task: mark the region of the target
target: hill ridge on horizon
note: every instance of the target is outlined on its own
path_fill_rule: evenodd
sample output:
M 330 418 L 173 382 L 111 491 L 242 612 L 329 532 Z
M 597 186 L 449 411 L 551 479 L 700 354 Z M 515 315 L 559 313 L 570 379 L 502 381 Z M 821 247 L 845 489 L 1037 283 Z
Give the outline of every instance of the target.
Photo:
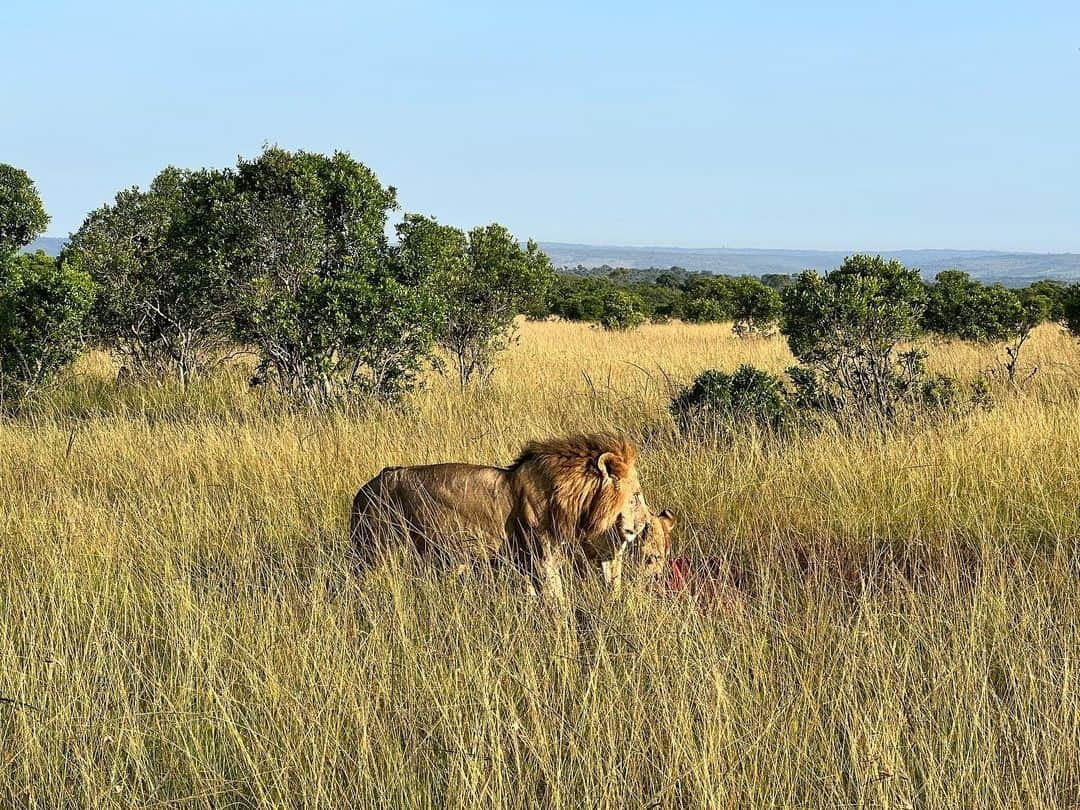
M 879 248 L 767 248 L 747 246 L 734 247 L 730 246 L 689 247 L 657 244 L 632 245 L 615 243 L 596 243 L 553 241 L 544 241 L 537 244 L 566 249 L 577 248 L 604 250 L 647 251 L 665 251 L 695 253 L 793 253 L 806 254 L 821 253 L 826 254 L 843 253 L 847 254 L 858 253 L 883 254 L 904 253 L 933 253 L 1030 256 L 1060 256 L 1067 257 L 1080 256 L 1080 251 L 1043 251 L 942 247 L 896 248 L 883 249 Z
M 540 246 L 549 256 L 555 266 L 565 268 L 609 265 L 640 269 L 678 266 L 688 270 L 731 275 L 761 275 L 767 273 L 796 273 L 809 269 L 824 271 L 837 267 L 847 255 L 858 252 L 876 253 L 920 269 L 925 278 L 930 279 L 944 269 L 958 268 L 985 282 L 1000 282 L 1017 287 L 1041 279 L 1080 281 L 1080 253 L 1043 253 L 964 249 L 929 248 L 890 250 L 834 250 L 812 249 L 636 247 L 555 242 L 539 242 Z
M 558 268 L 616 266 L 637 269 L 679 266 L 687 270 L 732 275 L 762 275 L 766 273 L 797 273 L 807 269 L 828 270 L 838 266 L 844 257 L 856 252 L 878 253 L 918 268 L 928 280 L 943 269 L 958 268 L 985 282 L 1000 282 L 1012 286 L 1020 286 L 1041 279 L 1080 281 L 1080 253 L 1042 253 L 1015 251 L 931 248 L 888 250 L 836 250 L 780 248 L 699 248 L 623 246 L 565 242 L 539 242 L 540 246 Z M 41 249 L 50 255 L 57 255 L 68 239 L 48 236 L 37 239 L 27 249 L 31 251 Z

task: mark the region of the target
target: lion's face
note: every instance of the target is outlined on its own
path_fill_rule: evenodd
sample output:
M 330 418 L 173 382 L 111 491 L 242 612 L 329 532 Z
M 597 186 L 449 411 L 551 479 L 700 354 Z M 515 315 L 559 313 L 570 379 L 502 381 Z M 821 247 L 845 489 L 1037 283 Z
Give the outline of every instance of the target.
M 616 524 L 618 531 L 618 549 L 622 551 L 629 547 L 647 528 L 650 514 L 636 471 L 632 471 L 631 475 L 626 480 L 620 480 L 618 484 L 620 488 L 625 490 L 621 503 Z
M 651 515 L 641 540 L 640 553 L 642 575 L 649 584 L 659 582 L 666 573 L 671 551 L 670 533 L 677 520 L 675 514 L 666 509 L 657 514 Z
M 645 530 L 648 524 L 649 512 L 636 468 L 616 458 L 610 453 L 604 453 L 596 463 L 603 480 L 595 496 L 592 518 L 592 530 L 587 532 L 583 545 L 587 557 L 599 562 L 612 560 L 620 556 Z
M 615 517 L 612 536 L 613 551 L 620 553 L 630 546 L 646 528 L 650 514 L 635 466 L 624 464 L 617 465 L 604 458 L 612 454 L 605 454 L 601 457 L 599 465 L 604 477 L 604 486 L 614 489 Z

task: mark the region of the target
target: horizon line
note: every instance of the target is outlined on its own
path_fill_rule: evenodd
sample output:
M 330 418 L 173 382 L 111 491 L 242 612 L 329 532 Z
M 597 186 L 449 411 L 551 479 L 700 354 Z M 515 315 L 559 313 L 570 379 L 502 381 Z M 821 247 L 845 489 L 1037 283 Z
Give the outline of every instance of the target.
M 650 250 L 664 250 L 690 252 L 726 251 L 735 252 L 774 252 L 807 253 L 881 254 L 911 252 L 971 253 L 1007 255 L 1055 256 L 1080 256 L 1080 251 L 1031 250 L 991 248 L 920 247 L 896 248 L 811 248 L 728 246 L 689 247 L 678 245 L 563 241 L 552 239 L 532 239 L 539 244 L 605 249 Z M 45 234 L 36 238 L 66 241 L 70 239 L 70 235 L 62 236 L 50 234 Z
M 534 239 L 538 244 L 542 244 L 611 249 L 654 250 L 666 250 L 696 252 L 715 251 L 799 252 L 806 253 L 875 253 L 879 254 L 905 252 L 937 252 L 1048 256 L 1080 256 L 1080 250 L 1038 250 L 983 248 L 924 247 L 910 248 L 797 248 L 729 246 L 689 247 L 674 245 L 644 244 L 624 244 L 592 242 L 563 241 L 544 239 Z

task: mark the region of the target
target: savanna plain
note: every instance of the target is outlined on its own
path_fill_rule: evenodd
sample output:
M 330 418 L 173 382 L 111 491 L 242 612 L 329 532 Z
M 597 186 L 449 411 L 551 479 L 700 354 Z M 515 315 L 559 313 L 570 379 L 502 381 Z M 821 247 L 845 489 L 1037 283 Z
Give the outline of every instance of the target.
M 1080 345 L 1053 325 L 1038 328 L 1024 352 L 1032 377 L 1019 391 L 999 382 L 995 407 L 888 431 L 803 430 L 781 440 L 747 431 L 720 445 L 680 436 L 666 411 L 673 390 L 707 367 L 730 371 L 744 361 L 778 373 L 793 363 L 783 338 L 735 339 L 726 325 L 662 324 L 617 334 L 569 323 L 525 323 L 489 383 L 465 390 L 436 372 L 403 407 L 317 414 L 289 412 L 249 389 L 243 360 L 188 385 L 121 382 L 106 356 L 92 352 L 30 413 L 0 422 L 0 805 L 11 807 L 873 807 L 1076 807 L 1080 799 Z M 680 594 L 656 595 L 631 582 L 617 598 L 580 585 L 571 594 L 594 628 L 588 651 L 576 631 L 541 610 L 514 575 L 455 572 L 437 576 L 399 560 L 357 580 L 347 566 L 347 509 L 354 491 L 383 466 L 451 460 L 506 464 L 526 440 L 595 430 L 619 430 L 635 440 L 647 500 L 677 513 L 675 553 L 720 557 L 741 572 L 739 598 L 702 609 Z M 932 345 L 931 368 L 968 378 L 1001 364 L 1001 347 L 939 342 Z

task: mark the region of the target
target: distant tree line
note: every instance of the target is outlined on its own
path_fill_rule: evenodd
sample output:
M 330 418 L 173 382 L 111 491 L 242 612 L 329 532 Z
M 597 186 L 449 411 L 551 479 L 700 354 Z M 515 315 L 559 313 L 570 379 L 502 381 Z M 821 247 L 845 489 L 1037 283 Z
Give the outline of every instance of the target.
M 897 390 L 896 363 L 906 364 L 909 393 L 919 362 L 893 355 L 896 340 L 927 332 L 966 340 L 1006 342 L 1010 379 L 1032 328 L 1047 320 L 1061 322 L 1080 335 L 1080 287 L 1041 281 L 1021 290 L 981 284 L 960 271 L 944 271 L 929 285 L 915 271 L 877 257 L 853 256 L 833 273 L 731 277 L 669 269 L 584 268 L 556 274 L 534 241 L 523 245 L 505 228 L 495 223 L 465 231 L 407 212 L 386 238 L 390 214 L 397 209 L 397 191 L 343 151 L 328 155 L 268 146 L 255 159 L 241 159 L 231 168 L 192 171 L 167 167 L 144 189 L 131 187 L 88 215 L 58 258 L 19 252 L 47 226 L 48 218 L 32 180 L 18 168 L 0 164 L 0 408 L 9 409 L 53 380 L 88 343 L 106 349 L 118 359 L 126 376 L 190 381 L 242 348 L 258 359 L 252 384 L 272 386 L 292 403 L 323 404 L 358 399 L 395 400 L 413 389 L 425 367 L 451 368 L 463 386 L 490 375 L 498 355 L 513 339 L 517 316 L 587 321 L 611 329 L 630 329 L 648 321 L 731 322 L 740 337 L 781 330 L 805 368 L 799 373 L 802 401 L 866 401 L 872 390 L 882 412 L 892 412 L 888 392 Z M 823 372 L 835 388 L 817 391 L 811 372 Z M 901 325 L 881 326 L 905 306 Z
M 627 329 L 647 321 L 664 322 L 674 319 L 697 323 L 718 322 L 733 322 L 736 334 L 766 333 L 774 329 L 780 315 L 781 301 L 778 291 L 791 281 L 788 275 L 774 275 L 762 278 L 746 276 L 734 277 L 685 271 L 681 267 L 657 272 L 650 278 L 634 277 L 640 272 L 622 268 L 607 268 L 603 276 L 597 273 L 561 272 L 549 288 L 547 296 L 528 314 L 538 318 L 555 316 L 563 319 L 597 323 L 610 329 Z
M 715 439 L 735 426 L 752 424 L 772 434 L 782 435 L 792 425 L 836 417 L 847 424 L 884 426 L 928 414 L 950 414 L 966 408 L 990 406 L 990 383 L 985 374 L 965 385 L 952 377 L 927 371 L 928 349 L 902 345 L 925 333 L 981 342 L 1004 341 L 1007 360 L 1002 366 L 1009 384 L 1017 387 L 1020 351 L 1036 325 L 1050 320 L 1064 323 L 1075 335 L 1080 333 L 1080 284 L 1068 286 L 1042 281 L 1020 290 L 1009 290 L 998 284 L 984 286 L 961 271 L 942 271 L 931 285 L 923 282 L 917 270 L 879 256 L 853 255 L 836 270 L 823 274 L 807 270 L 782 287 L 779 329 L 798 363 L 782 377 L 745 365 L 731 374 L 718 370 L 706 370 L 672 400 L 671 412 L 682 431 Z
M 800 279 L 784 273 L 736 277 L 688 271 L 680 267 L 646 269 L 603 267 L 559 271 L 547 294 L 528 314 L 538 318 L 553 316 L 568 320 L 591 322 L 615 329 L 629 328 L 648 321 L 659 322 L 675 319 L 696 323 L 732 322 L 737 335 L 764 333 L 777 329 L 784 313 L 783 293 Z M 1079 287 L 1045 279 L 1015 290 L 997 283 L 985 285 L 959 270 L 940 271 L 933 282 L 919 282 L 925 300 L 918 319 L 918 332 L 978 342 L 1006 341 L 1028 336 L 1033 327 L 1046 321 L 1063 323 L 1080 333 L 1076 311 Z

